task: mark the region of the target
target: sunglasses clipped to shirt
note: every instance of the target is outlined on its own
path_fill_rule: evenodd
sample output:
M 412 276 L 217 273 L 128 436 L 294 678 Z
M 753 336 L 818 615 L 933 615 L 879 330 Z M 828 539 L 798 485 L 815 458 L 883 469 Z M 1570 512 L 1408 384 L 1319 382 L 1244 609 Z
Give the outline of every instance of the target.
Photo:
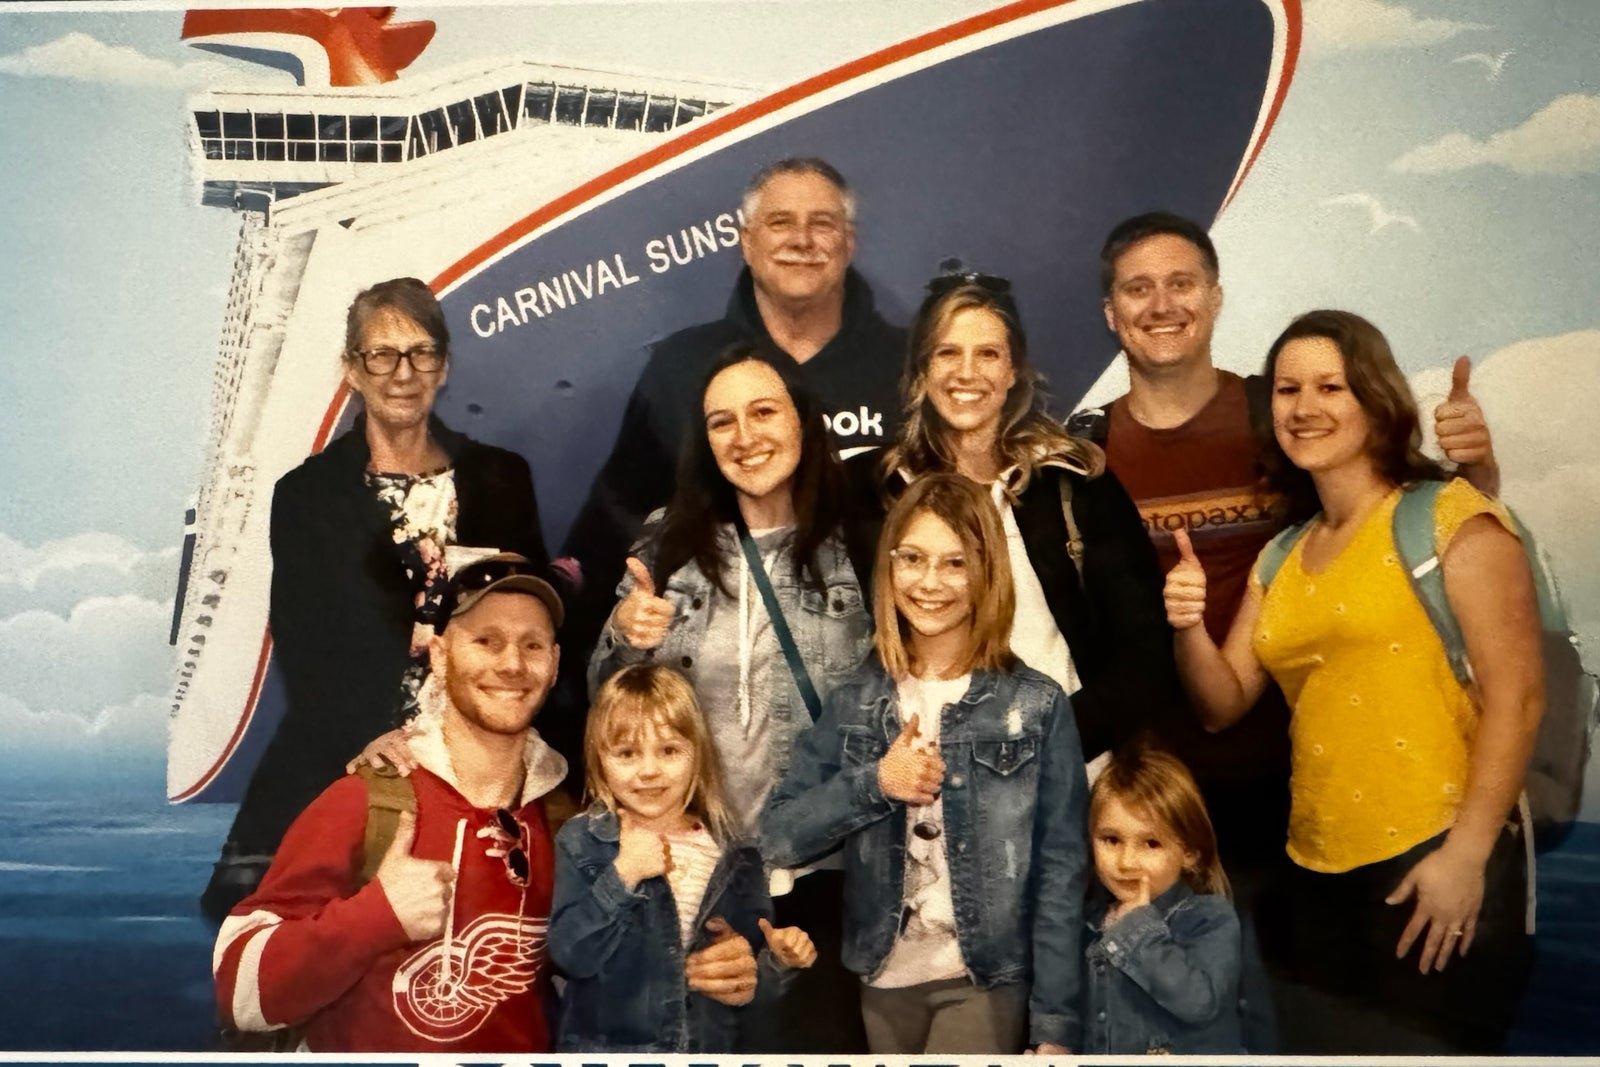
M 523 889 L 527 886 L 530 872 L 529 860 L 524 845 L 527 836 L 521 823 L 509 809 L 499 808 L 495 810 L 496 828 L 503 838 L 504 850 L 503 859 L 508 879 L 513 885 Z

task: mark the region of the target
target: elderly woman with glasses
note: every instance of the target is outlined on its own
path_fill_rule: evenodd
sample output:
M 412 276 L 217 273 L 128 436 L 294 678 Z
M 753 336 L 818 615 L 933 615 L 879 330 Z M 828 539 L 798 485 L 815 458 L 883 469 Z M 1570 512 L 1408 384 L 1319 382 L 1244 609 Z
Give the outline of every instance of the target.
M 206 913 L 218 918 L 258 883 L 289 824 L 372 738 L 405 722 L 415 708 L 417 690 L 426 674 L 426 644 L 438 619 L 453 548 L 517 552 L 541 567 L 548 563 L 529 466 L 521 457 L 453 432 L 432 414 L 433 403 L 448 374 L 449 336 L 441 308 L 426 284 L 411 277 L 380 282 L 356 296 L 347 313 L 343 380 L 364 402 L 353 428 L 280 479 L 273 495 L 270 531 L 273 567 L 269 613 L 275 659 L 287 696 L 287 711 L 251 781 L 201 905 Z
M 1141 518 L 1094 443 L 1069 436 L 1045 409 L 1041 376 L 1029 363 L 1027 342 L 1008 280 L 987 275 L 963 274 L 935 278 L 912 325 L 902 387 L 905 420 L 897 444 L 871 465 L 853 464 L 853 478 L 875 484 L 860 494 L 881 502 L 936 471 L 959 473 L 985 489 L 996 509 L 1007 541 L 1017 604 L 1009 645 L 1022 661 L 1054 680 L 1070 695 L 1085 756 L 1091 761 L 1144 730 L 1170 721 L 1182 706 L 1162 597 L 1162 575 Z M 870 584 L 870 559 L 855 560 L 864 586 Z M 853 540 L 872 544 L 870 529 Z

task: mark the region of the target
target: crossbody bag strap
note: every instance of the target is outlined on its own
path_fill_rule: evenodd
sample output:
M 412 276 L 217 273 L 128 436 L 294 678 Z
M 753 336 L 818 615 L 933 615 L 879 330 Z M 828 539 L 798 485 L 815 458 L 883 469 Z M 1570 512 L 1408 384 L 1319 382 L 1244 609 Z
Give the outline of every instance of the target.
M 821 714 L 821 701 L 796 646 L 793 636 L 773 590 L 764 563 L 742 516 L 736 516 L 735 524 L 742 550 L 793 678 L 813 722 L 819 719 Z

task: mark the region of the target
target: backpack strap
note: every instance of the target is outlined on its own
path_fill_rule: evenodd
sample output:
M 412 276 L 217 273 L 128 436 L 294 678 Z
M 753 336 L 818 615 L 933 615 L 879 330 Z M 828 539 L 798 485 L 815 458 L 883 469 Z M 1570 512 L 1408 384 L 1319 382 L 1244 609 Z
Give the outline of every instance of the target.
M 1070 415 L 1065 424 L 1065 430 L 1069 435 L 1090 441 L 1104 448 L 1108 437 L 1109 425 L 1108 411 L 1103 407 L 1079 409 Z
M 1072 504 L 1072 489 L 1069 476 L 1065 471 L 1061 471 L 1056 479 L 1061 508 L 1068 535 L 1066 547 L 1068 554 L 1077 572 L 1080 588 L 1084 582 L 1084 541 L 1081 529 L 1074 514 Z
M 363 860 L 357 883 L 363 887 L 374 878 L 384 856 L 397 833 L 399 816 L 403 812 L 416 814 L 416 794 L 411 781 L 386 764 L 381 767 L 363 764 L 356 772 L 367 784 L 368 807 L 363 849 Z
M 1262 550 L 1255 566 L 1256 573 L 1264 590 L 1269 586 L 1295 545 L 1309 529 L 1310 520 L 1288 527 L 1275 536 Z
M 1393 515 L 1393 537 L 1401 563 L 1405 569 L 1415 594 L 1425 611 L 1446 652 L 1453 673 L 1464 688 L 1471 685 L 1471 672 L 1460 627 L 1446 597 L 1443 568 L 1436 551 L 1434 515 L 1437 499 L 1445 483 L 1435 480 L 1424 480 L 1404 489 Z

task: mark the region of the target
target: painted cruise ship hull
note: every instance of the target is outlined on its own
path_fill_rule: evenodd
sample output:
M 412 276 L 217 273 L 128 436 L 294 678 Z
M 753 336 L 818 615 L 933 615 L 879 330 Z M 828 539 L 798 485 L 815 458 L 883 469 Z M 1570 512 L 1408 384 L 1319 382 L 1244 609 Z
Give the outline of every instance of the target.
M 240 412 L 214 445 L 177 629 L 181 663 L 169 756 L 169 796 L 175 800 L 236 800 L 283 710 L 267 629 L 266 515 L 274 480 L 347 426 L 352 414 L 337 377 L 344 304 L 360 285 L 407 272 L 435 281 L 453 333 L 453 367 L 436 409 L 453 428 L 524 454 L 532 465 L 550 544 L 559 546 L 614 438 L 626 398 L 654 339 L 722 314 L 738 268 L 736 202 L 745 181 L 762 163 L 794 154 L 824 156 L 852 180 L 861 205 L 856 263 L 890 321 L 907 321 L 925 283 L 948 259 L 1012 278 L 1036 362 L 1066 406 L 1094 382 L 1117 352 L 1101 318 L 1097 254 L 1103 235 L 1119 218 L 1159 207 L 1209 221 L 1226 205 L 1261 149 L 1291 79 L 1301 31 L 1298 0 L 1040 0 L 1007 6 L 881 51 L 795 86 L 726 107 L 660 134 L 573 130 L 530 131 L 273 202 L 264 222 L 244 225 L 274 268 L 240 283 L 238 332 L 273 333 L 271 367 L 242 366 L 232 391 L 219 382 L 218 404 Z

